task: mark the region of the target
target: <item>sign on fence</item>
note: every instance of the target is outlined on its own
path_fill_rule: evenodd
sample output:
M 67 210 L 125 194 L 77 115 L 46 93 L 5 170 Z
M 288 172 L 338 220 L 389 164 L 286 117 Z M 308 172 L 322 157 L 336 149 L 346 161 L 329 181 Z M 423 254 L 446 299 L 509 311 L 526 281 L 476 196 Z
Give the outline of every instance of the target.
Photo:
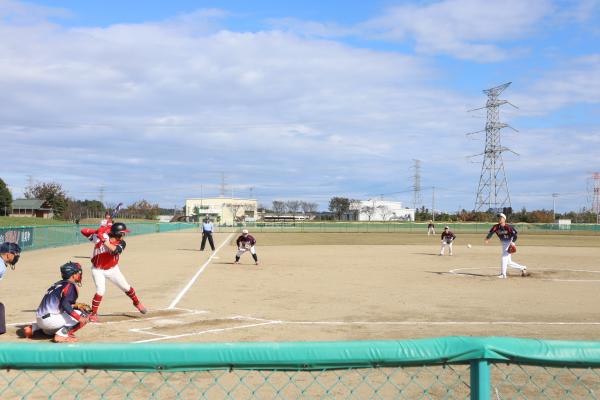
M 18 243 L 22 248 L 27 247 L 31 247 L 33 244 L 33 227 L 23 227 L 21 228 L 0 228 L 0 243 L 5 242 L 9 242 Z

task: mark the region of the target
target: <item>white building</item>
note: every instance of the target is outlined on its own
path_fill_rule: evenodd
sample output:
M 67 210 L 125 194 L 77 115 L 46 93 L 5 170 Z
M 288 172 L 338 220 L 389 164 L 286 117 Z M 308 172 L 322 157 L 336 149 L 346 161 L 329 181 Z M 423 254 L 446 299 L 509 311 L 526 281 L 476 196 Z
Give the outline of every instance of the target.
M 201 221 L 207 217 L 213 221 L 222 224 L 230 225 L 240 222 L 252 222 L 256 221 L 258 210 L 258 204 L 256 199 L 244 199 L 234 198 L 218 197 L 216 198 L 202 198 L 186 199 L 186 216 L 195 218 Z
M 415 221 L 415 209 L 402 207 L 402 202 L 389 201 L 372 199 L 370 200 L 360 201 L 358 205 L 358 221 Z

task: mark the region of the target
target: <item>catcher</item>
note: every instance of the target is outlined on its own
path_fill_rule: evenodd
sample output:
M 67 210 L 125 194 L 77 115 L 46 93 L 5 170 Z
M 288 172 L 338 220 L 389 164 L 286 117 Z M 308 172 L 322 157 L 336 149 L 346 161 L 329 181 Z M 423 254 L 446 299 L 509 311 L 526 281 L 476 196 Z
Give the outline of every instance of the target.
M 36 311 L 36 322 L 24 328 L 24 335 L 28 338 L 32 338 L 36 331 L 40 330 L 47 335 L 54 336 L 53 341 L 59 343 L 68 343 L 78 341 L 73 334 L 87 324 L 89 320 L 88 316 L 91 311 L 90 306 L 76 302 L 78 297 L 78 286 L 81 286 L 82 276 L 81 264 L 74 262 L 68 262 L 60 267 L 62 279 L 51 286 L 46 293 Z
M 239 264 L 240 256 L 247 251 L 251 251 L 250 252 L 255 262 L 255 265 L 259 265 L 258 259 L 255 248 L 256 241 L 254 237 L 250 235 L 247 229 L 243 229 L 242 234 L 237 238 L 236 242 L 238 250 L 235 259 L 235 264 Z
M 507 268 L 509 267 L 519 269 L 522 277 L 527 276 L 527 267 L 512 261 L 511 254 L 516 252 L 517 230 L 513 227 L 507 224 L 506 223 L 506 215 L 502 213 L 497 214 L 498 219 L 498 223 L 492 227 L 486 237 L 485 242 L 487 244 L 494 233 L 496 234 L 501 241 L 502 245 L 501 273 L 497 278 L 506 279 L 507 277 Z
M 453 252 L 452 248 L 454 240 L 456 239 L 456 235 L 452 232 L 450 230 L 448 226 L 445 226 L 443 231 L 441 235 L 441 245 L 440 256 L 444 256 L 444 251 L 446 247 L 448 248 L 448 252 L 451 257 L 453 253 Z

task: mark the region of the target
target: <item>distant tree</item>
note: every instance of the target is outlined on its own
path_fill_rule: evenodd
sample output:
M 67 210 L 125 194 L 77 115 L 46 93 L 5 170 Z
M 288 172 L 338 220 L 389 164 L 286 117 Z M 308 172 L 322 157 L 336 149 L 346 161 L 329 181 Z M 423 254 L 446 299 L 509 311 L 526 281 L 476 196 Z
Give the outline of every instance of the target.
M 49 203 L 53 210 L 55 217 L 59 218 L 63 218 L 66 210 L 68 201 L 67 200 L 66 192 L 59 183 L 51 182 L 42 182 L 33 184 L 27 187 L 24 194 L 27 199 L 36 199 L 43 200 Z
M 380 205 L 376 207 L 378 213 L 380 214 L 383 221 L 387 221 L 391 214 L 391 211 L 389 207 L 385 205 Z
M 309 202 L 303 201 L 301 203 L 301 208 L 304 214 L 311 215 L 315 213 L 318 209 L 318 204 L 313 202 Z
M 147 219 L 155 219 L 159 214 L 159 205 L 150 203 L 146 200 L 142 199 L 131 204 L 126 207 L 125 213 L 129 215 Z
M 301 202 L 297 200 L 291 200 L 285 202 L 285 205 L 287 209 L 292 215 L 294 217 L 299 210 L 301 205 Z
M 367 217 L 370 222 L 375 212 L 375 207 L 371 206 L 364 206 L 362 207 L 361 208 L 361 213 L 365 214 Z
M 11 213 L 12 209 L 12 195 L 10 191 L 4 181 L 0 178 L 0 215 L 7 215 Z
M 329 209 L 335 216 L 337 220 L 341 220 L 343 215 L 349 212 L 350 208 L 350 201 L 348 198 L 340 197 L 334 197 L 330 199 L 329 205 Z
M 284 214 L 286 207 L 285 202 L 276 200 L 275 199 L 272 203 L 272 207 L 274 212 L 279 216 L 280 216 L 283 214 Z

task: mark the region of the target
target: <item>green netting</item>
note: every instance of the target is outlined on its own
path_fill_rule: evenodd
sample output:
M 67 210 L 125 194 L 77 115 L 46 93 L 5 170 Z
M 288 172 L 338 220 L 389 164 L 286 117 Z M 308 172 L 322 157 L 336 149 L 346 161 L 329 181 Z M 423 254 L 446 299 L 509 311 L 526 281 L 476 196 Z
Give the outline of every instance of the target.
M 434 399 L 579 399 L 596 398 L 600 390 L 600 342 L 584 341 L 552 341 L 506 338 L 447 337 L 443 338 L 395 341 L 263 343 L 214 343 L 126 344 L 0 344 L 0 395 L 4 398 L 27 398 L 162 399 L 190 398 L 217 399 Z
M 57 225 L 26 227 L 0 227 L 0 242 L 5 240 L 9 241 L 18 242 L 24 250 L 30 250 L 85 243 L 89 240 L 80 233 L 81 229 L 86 228 L 98 229 L 98 225 L 72 224 L 67 225 Z M 156 223 L 152 222 L 144 223 L 128 222 L 127 226 L 130 231 L 129 235 L 139 235 L 163 232 L 177 231 L 181 230 L 197 228 L 199 224 L 189 223 Z
M 396 232 L 415 233 L 427 233 L 427 223 L 403 222 L 298 222 L 294 223 L 288 222 L 257 222 L 243 224 L 244 227 L 252 228 L 256 232 L 296 232 L 353 233 L 392 233 Z M 558 224 L 536 224 L 518 223 L 514 225 L 519 232 L 543 233 L 558 232 L 566 234 L 576 233 L 600 234 L 600 225 L 594 224 L 571 224 L 568 229 L 561 229 Z M 487 233 L 493 223 L 455 223 L 439 222 L 436 226 L 439 233 L 446 224 L 456 233 Z M 221 231 L 232 231 L 242 229 L 242 223 L 235 226 L 221 226 Z

